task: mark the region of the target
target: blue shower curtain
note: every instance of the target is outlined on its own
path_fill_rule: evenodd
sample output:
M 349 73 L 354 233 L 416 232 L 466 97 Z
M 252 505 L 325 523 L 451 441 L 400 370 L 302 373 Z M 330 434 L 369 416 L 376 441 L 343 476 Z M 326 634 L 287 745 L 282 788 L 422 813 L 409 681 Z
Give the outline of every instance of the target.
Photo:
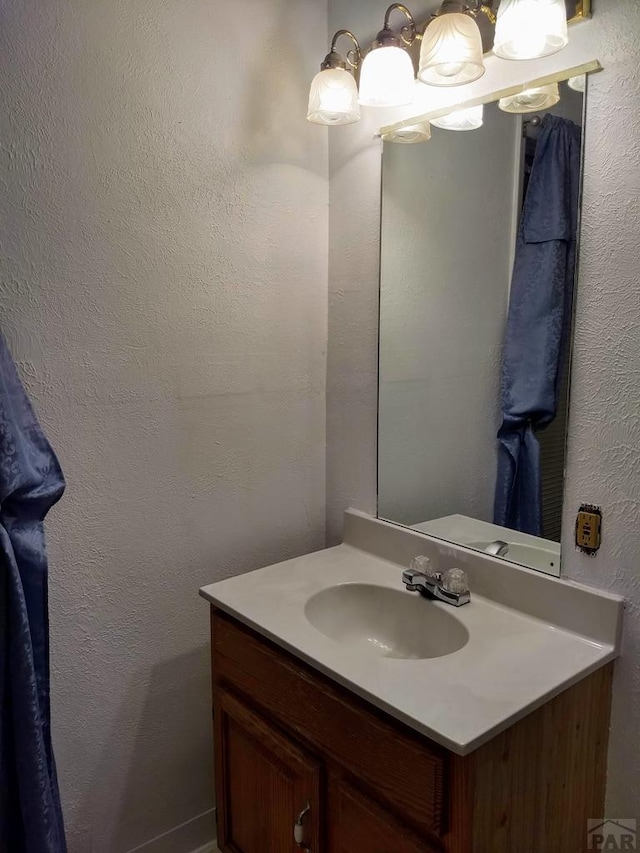
M 3 338 L 0 333 L 0 851 L 8 853 L 65 853 L 66 847 L 50 732 L 47 567 L 43 520 L 49 509 L 63 494 L 65 483 L 59 464 L 37 421 Z
M 536 432 L 548 425 L 556 415 L 563 356 L 571 323 L 580 176 L 581 130 L 574 122 L 548 114 L 543 119 L 523 209 L 517 241 L 502 367 L 502 400 L 503 420 L 498 435 L 498 467 L 494 511 L 495 524 L 540 536 L 542 532 L 542 511 L 540 451 Z

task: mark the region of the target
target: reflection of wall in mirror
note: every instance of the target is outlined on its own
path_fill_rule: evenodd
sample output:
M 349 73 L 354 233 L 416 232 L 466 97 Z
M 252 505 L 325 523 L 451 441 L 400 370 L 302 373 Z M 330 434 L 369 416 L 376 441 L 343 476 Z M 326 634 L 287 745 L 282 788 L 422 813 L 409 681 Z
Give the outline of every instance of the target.
M 429 144 L 412 146 L 384 146 L 381 283 L 379 469 L 379 515 L 408 525 L 457 512 L 491 522 L 496 470 L 496 435 L 500 420 L 500 366 L 515 236 L 514 176 L 519 169 L 520 121 L 491 105 L 485 109 L 485 125 L 477 131 L 462 133 L 434 129 Z

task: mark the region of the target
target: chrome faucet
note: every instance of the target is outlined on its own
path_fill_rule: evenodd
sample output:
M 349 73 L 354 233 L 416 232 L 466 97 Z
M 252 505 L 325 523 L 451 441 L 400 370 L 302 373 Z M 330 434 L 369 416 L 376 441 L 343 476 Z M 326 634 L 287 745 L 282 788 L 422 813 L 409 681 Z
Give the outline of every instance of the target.
M 507 542 L 500 540 L 496 540 L 484 548 L 484 552 L 491 555 L 503 557 L 508 553 L 509 549 L 509 545 Z
M 459 569 L 451 569 L 443 574 L 432 569 L 428 558 L 420 556 L 412 560 L 409 568 L 403 571 L 402 580 L 408 591 L 417 591 L 426 597 L 438 600 L 457 607 L 469 603 L 471 598 L 466 573 Z

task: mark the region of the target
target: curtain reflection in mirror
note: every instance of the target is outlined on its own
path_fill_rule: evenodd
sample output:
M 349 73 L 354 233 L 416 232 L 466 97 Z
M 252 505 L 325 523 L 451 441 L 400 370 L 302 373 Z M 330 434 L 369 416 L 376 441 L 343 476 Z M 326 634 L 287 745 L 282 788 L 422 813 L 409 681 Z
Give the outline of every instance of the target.
M 550 424 L 556 415 L 563 363 L 570 324 L 574 276 L 580 173 L 581 130 L 569 120 L 548 114 L 544 118 L 526 194 L 516 249 L 502 368 L 502 399 L 503 421 L 498 434 L 499 446 L 494 519 L 496 524 L 538 536 L 543 535 L 540 447 L 536 433 Z

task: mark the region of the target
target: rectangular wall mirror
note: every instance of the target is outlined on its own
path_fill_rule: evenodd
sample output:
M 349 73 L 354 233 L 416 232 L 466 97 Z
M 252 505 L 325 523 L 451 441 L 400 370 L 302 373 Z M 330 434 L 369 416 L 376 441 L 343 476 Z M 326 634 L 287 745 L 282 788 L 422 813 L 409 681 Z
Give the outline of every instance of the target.
M 584 112 L 585 79 L 558 83 L 559 101 L 552 107 L 525 114 L 506 113 L 495 103 L 485 105 L 482 126 L 465 132 L 433 128 L 431 140 L 422 144 L 383 143 L 379 371 L 378 517 L 554 575 L 560 575 L 560 547 L 581 169 L 581 130 Z

